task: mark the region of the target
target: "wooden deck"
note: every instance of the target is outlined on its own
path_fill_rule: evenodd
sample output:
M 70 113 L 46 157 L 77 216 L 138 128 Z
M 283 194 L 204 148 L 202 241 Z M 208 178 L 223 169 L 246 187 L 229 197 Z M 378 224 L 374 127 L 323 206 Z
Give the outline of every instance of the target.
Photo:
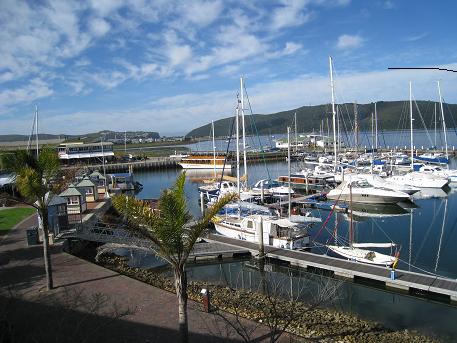
M 391 269 L 383 267 L 375 266 L 312 253 L 277 248 L 265 245 L 264 250 L 267 257 L 276 259 L 287 262 L 291 265 L 298 266 L 302 268 L 319 270 L 331 272 L 335 276 L 353 280 L 355 282 L 362 281 L 373 281 L 377 283 L 381 283 L 387 288 L 394 290 L 408 293 L 414 295 L 438 298 L 444 298 L 450 302 L 457 302 L 457 280 L 402 270 L 395 270 L 395 280 L 390 279 Z M 228 244 L 249 250 L 254 255 L 258 254 L 258 244 L 213 234 L 209 234 L 208 241 L 218 242 Z

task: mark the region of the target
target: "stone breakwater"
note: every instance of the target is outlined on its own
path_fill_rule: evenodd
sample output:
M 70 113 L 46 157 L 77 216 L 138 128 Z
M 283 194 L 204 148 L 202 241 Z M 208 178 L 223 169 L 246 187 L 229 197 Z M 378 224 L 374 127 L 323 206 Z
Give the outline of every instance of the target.
M 304 303 L 294 301 L 294 316 L 292 322 L 287 328 L 288 332 L 314 342 L 362 342 L 370 343 L 393 342 L 420 343 L 438 341 L 412 331 L 388 329 L 375 322 L 361 319 L 353 315 L 327 309 L 315 308 L 311 309 Z M 233 314 L 237 314 L 242 317 L 267 324 L 265 314 L 271 311 L 272 302 L 267 295 L 243 290 L 235 290 L 219 285 L 211 285 L 201 282 L 188 282 L 188 295 L 190 299 L 199 302 L 203 301 L 199 290 L 210 287 L 211 293 L 211 303 L 213 308 Z M 107 254 L 100 257 L 98 264 L 138 280 L 174 293 L 174 282 L 172 278 L 156 271 L 130 267 L 127 263 L 127 258 L 111 254 Z M 287 301 L 277 301 L 274 305 L 278 314 L 292 305 Z

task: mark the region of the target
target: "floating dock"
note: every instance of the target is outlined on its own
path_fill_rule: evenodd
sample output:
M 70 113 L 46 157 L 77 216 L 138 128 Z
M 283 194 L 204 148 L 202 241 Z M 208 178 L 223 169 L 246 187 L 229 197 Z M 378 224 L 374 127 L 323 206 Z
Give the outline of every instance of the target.
M 395 277 L 391 279 L 391 269 L 383 267 L 350 261 L 333 257 L 306 252 L 284 249 L 264 245 L 264 249 L 266 257 L 276 259 L 287 263 L 292 266 L 297 266 L 315 272 L 323 272 L 341 278 L 355 282 L 364 283 L 371 283 L 376 285 L 383 286 L 387 289 L 416 296 L 431 298 L 450 303 L 457 303 L 457 280 L 437 276 L 418 273 L 398 269 L 394 271 Z M 241 248 L 249 250 L 253 255 L 258 255 L 259 251 L 259 244 L 231 238 L 215 234 L 210 234 L 207 241 L 229 244 Z

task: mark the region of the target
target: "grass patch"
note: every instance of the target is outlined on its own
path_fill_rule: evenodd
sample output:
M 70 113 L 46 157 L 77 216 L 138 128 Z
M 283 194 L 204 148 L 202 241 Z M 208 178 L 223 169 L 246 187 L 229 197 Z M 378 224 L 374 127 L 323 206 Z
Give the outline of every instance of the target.
M 0 236 L 4 235 L 10 230 L 17 224 L 32 214 L 36 211 L 34 208 L 12 208 L 10 209 L 0 210 Z

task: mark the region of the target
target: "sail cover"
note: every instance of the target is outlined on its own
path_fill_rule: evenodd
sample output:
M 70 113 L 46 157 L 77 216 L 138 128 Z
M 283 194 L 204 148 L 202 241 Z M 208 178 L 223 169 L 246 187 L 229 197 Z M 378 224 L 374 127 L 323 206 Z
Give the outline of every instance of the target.
M 364 248 L 373 247 L 386 248 L 390 248 L 396 246 L 396 244 L 394 243 L 353 243 L 352 246 L 356 248 Z

